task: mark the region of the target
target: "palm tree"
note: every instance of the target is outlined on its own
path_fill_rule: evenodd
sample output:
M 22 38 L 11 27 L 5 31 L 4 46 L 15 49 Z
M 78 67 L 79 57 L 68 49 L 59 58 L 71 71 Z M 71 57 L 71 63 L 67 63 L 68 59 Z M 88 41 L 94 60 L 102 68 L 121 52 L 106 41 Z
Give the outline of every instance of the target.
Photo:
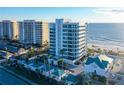
M 92 81 L 90 80 L 88 80 L 83 83 L 86 85 L 90 85 Z
M 28 63 L 29 60 L 27 56 L 25 59 L 26 64 L 27 63 Z
M 48 40 L 44 41 L 44 47 L 47 47 L 48 45 L 48 41 L 46 41 Z
M 47 56 L 43 55 L 44 64 L 45 68 L 45 72 L 47 68 L 46 64 L 47 65 L 48 63 L 49 74 L 49 78 L 51 76 L 50 69 L 50 62 L 47 60 L 52 57 L 50 56 L 52 55 Z M 50 81 L 51 83 L 51 78 Z
M 98 48 L 98 53 L 101 54 L 102 52 L 101 48 Z
M 117 54 L 119 58 L 119 48 L 117 48 Z
M 39 49 L 39 53 L 43 54 L 42 53 L 42 45 Z
M 62 56 L 62 58 L 65 52 L 65 49 L 61 49 L 60 52 L 60 53 Z
M 18 59 L 14 60 L 14 63 L 17 65 L 18 60 L 16 60 Z
M 63 70 L 64 66 L 64 59 L 59 59 L 58 62 L 58 64 Z
M 39 79 L 40 77 L 40 71 L 37 67 L 35 70 L 35 71 L 38 77 Z
M 64 63 L 63 54 L 65 53 L 65 49 L 61 49 L 60 52 L 60 53 L 62 56 L 62 60 L 60 61 L 62 66 L 62 70 L 64 65 L 62 64 Z
M 34 61 L 35 64 L 38 65 L 38 62 L 37 57 Z
M 6 35 L 4 35 L 4 40 L 7 40 L 8 38 L 8 36 Z
M 34 57 L 35 51 L 35 50 L 32 46 L 31 48 L 31 53 Z
M 84 79 L 85 73 L 84 75 L 83 71 L 80 75 L 79 81 L 82 85 L 84 81 Z
M 48 63 L 49 70 L 50 70 L 50 63 L 48 59 L 50 59 L 52 56 L 53 55 L 49 55 L 47 59 Z M 51 77 L 51 72 L 49 71 L 49 77 Z M 51 83 L 51 78 L 50 81 Z
M 92 55 L 94 53 L 94 49 L 92 49 L 88 48 L 87 50 L 89 55 Z
M 18 39 L 18 35 L 16 35 L 15 37 L 16 41 Z
M 45 69 L 45 73 L 46 71 L 47 67 L 46 69 L 47 60 L 47 57 L 44 55 L 42 56 Z
M 9 56 L 8 49 L 6 47 L 6 60 L 8 64 Z
M 52 56 L 53 55 L 48 55 L 47 60 L 49 67 L 50 69 L 50 64 L 49 60 Z
M 64 67 L 63 62 L 64 64 L 64 59 L 60 59 L 58 62 L 62 67 L 62 71 Z M 61 77 L 63 73 L 62 74 L 60 70 L 60 73 Z M 59 71 L 59 70 L 58 69 L 58 71 Z

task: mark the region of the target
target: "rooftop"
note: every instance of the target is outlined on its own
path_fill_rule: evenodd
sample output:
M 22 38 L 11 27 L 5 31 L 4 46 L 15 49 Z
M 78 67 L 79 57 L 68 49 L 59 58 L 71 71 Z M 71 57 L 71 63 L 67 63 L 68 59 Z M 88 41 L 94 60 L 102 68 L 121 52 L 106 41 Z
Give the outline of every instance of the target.
M 110 64 L 113 60 L 113 59 L 108 57 L 105 55 L 98 55 L 100 56 L 92 57 L 88 57 L 88 58 L 85 64 L 88 65 L 94 63 L 102 69 L 103 69 L 107 68 L 108 64 Z
M 9 51 L 9 52 L 13 53 L 18 52 L 18 51 L 20 48 L 16 46 L 4 43 L 0 43 L 0 49 Z

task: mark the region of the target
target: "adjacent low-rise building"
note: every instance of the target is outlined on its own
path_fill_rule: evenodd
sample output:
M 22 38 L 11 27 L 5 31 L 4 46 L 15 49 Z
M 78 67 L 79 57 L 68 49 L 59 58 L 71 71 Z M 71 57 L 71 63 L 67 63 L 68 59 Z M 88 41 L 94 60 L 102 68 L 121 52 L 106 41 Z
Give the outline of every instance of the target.
M 108 75 L 112 67 L 114 59 L 113 61 L 113 58 L 111 58 L 105 55 L 98 55 L 100 56 L 89 57 L 86 61 L 84 68 L 84 72 L 87 74 L 89 74 L 96 73 L 97 75 L 106 76 Z

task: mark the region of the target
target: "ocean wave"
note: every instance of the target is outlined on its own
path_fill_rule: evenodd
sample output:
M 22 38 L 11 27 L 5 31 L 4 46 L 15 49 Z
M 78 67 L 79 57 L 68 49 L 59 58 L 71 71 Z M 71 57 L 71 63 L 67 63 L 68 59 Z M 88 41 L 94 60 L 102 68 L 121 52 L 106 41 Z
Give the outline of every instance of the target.
M 93 39 L 95 40 L 91 39 L 86 42 L 91 43 L 101 43 L 109 45 L 110 44 L 114 46 L 114 45 L 122 47 L 124 47 L 124 43 L 121 43 L 113 40 L 109 40 L 97 39 Z

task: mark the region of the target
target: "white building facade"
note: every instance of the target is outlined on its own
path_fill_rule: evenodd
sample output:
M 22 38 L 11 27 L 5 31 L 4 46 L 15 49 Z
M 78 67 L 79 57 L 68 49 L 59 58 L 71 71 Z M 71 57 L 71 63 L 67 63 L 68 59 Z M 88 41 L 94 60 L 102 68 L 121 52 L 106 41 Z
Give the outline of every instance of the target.
M 60 56 L 61 58 L 61 56 L 65 58 L 66 59 L 70 60 L 74 62 L 77 60 L 78 60 L 85 55 L 86 55 L 86 36 L 85 23 L 81 23 L 77 22 L 66 21 L 63 19 L 56 19 L 55 23 L 51 23 L 49 24 L 50 32 L 50 53 L 53 55 Z M 63 50 L 63 53 L 61 53 L 61 50 Z
M 49 43 L 49 36 L 48 38 L 49 34 L 48 23 L 42 22 L 43 21 L 28 20 L 24 20 L 23 22 L 19 22 L 19 39 L 20 43 L 31 44 L 42 44 L 45 42 L 43 41 L 48 41 Z

